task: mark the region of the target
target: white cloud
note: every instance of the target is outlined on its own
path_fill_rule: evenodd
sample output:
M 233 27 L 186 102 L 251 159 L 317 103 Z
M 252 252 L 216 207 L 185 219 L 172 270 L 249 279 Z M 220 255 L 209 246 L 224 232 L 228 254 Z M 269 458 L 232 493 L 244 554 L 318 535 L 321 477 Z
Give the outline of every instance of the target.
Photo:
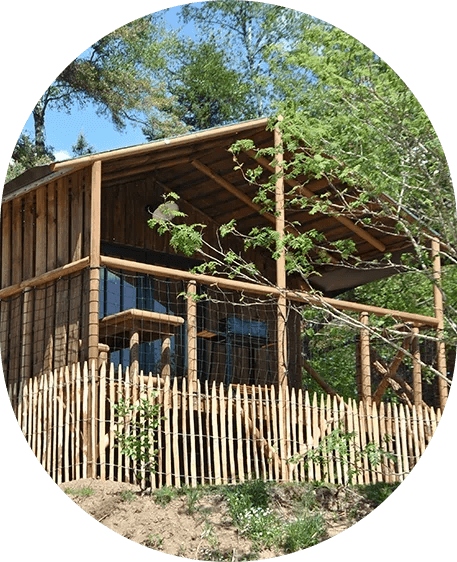
M 56 151 L 54 152 L 54 156 L 57 162 L 58 161 L 65 160 L 71 158 L 71 156 L 68 152 L 64 150 L 59 150 L 61 151 Z

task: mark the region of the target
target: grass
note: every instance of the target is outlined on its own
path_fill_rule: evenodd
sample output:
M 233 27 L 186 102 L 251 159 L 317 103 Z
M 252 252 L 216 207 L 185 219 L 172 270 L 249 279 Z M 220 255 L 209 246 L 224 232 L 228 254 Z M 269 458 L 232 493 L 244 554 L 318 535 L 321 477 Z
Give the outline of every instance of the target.
M 91 496 L 95 493 L 93 489 L 89 487 L 78 488 L 80 489 L 71 488 L 67 488 L 63 491 L 68 495 L 71 495 L 81 497 L 89 497 Z
M 335 493 L 339 492 L 339 487 L 328 484 L 310 483 L 303 482 L 278 485 L 274 482 L 265 482 L 261 480 L 252 480 L 236 485 L 209 486 L 192 488 L 186 486 L 179 488 L 160 488 L 151 492 L 151 497 L 158 505 L 165 506 L 175 498 L 184 496 L 187 500 L 187 509 L 189 514 L 199 513 L 205 521 L 205 515 L 199 504 L 199 500 L 204 496 L 215 494 L 222 495 L 227 504 L 229 517 L 240 535 L 252 541 L 253 553 L 266 549 L 272 549 L 280 555 L 298 552 L 316 545 L 325 540 L 327 535 L 326 524 L 320 504 L 315 493 L 319 488 Z M 355 514 L 358 508 L 358 500 L 365 500 L 374 509 L 383 503 L 397 488 L 400 484 L 377 484 L 348 486 L 344 493 L 349 497 L 358 499 L 352 506 Z M 205 536 L 212 547 L 208 560 L 224 560 L 224 556 L 218 557 L 217 536 L 212 526 L 206 520 Z M 145 545 L 160 551 L 163 539 L 156 535 L 150 535 Z M 91 493 L 83 489 L 73 492 L 78 494 Z M 126 495 L 122 500 L 131 501 L 135 498 Z
M 394 492 L 399 485 L 399 483 L 395 483 L 389 484 L 390 483 L 377 482 L 379 483 L 363 485 L 358 486 L 358 489 L 361 494 L 369 500 L 374 508 L 378 507 L 378 506 Z

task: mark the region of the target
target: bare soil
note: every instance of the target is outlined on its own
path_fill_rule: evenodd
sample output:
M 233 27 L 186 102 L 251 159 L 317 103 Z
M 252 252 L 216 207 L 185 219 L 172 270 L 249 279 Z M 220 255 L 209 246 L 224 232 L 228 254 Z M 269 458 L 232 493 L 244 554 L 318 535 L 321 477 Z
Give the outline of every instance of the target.
M 198 560 L 227 560 L 234 562 L 244 560 L 265 559 L 286 554 L 280 549 L 255 551 L 250 540 L 243 536 L 233 524 L 223 494 L 213 492 L 201 495 L 190 510 L 187 495 L 178 495 L 165 505 L 158 504 L 150 494 L 141 494 L 136 485 L 93 479 L 85 479 L 59 485 L 73 501 L 99 522 L 123 536 L 142 545 L 170 554 Z M 376 506 L 354 488 L 322 486 L 313 489 L 315 509 L 323 515 L 326 527 L 326 533 L 322 540 L 326 540 L 343 531 L 368 514 Z M 292 519 L 299 486 L 275 485 L 272 489 L 272 501 L 275 511 L 286 520 Z M 92 495 L 83 494 L 88 488 Z

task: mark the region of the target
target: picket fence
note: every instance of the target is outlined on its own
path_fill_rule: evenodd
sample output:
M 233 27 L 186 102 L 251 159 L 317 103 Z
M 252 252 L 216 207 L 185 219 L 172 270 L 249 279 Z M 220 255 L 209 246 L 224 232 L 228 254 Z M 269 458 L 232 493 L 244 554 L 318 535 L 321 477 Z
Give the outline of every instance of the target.
M 116 426 L 115 405 L 122 397 L 134 404 L 144 397 L 160 405 L 161 422 L 155 436 L 157 443 L 157 471 L 151 482 L 151 487 L 236 483 L 251 479 L 286 481 L 316 480 L 335 484 L 389 482 L 402 481 L 420 458 L 433 435 L 440 418 L 440 411 L 429 407 L 410 408 L 400 404 L 382 403 L 378 406 L 309 394 L 303 390 L 288 389 L 285 395 L 273 386 L 228 386 L 196 382 L 190 393 L 186 381 L 136 373 L 107 363 L 98 368 L 77 364 L 44 374 L 9 388 L 10 399 L 22 431 L 35 455 L 53 479 L 58 483 L 90 477 L 134 483 L 138 468 L 132 460 L 121 454 L 116 444 L 116 430 L 130 431 L 128 423 Z

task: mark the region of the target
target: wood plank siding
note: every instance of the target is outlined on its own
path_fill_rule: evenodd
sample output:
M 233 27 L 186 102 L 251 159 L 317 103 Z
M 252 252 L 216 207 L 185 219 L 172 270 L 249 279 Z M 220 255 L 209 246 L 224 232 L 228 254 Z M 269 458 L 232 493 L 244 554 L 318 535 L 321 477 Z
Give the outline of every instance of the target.
M 1 283 L 1 290 L 40 277 L 87 255 L 88 245 L 84 235 L 88 222 L 86 210 L 90 202 L 90 170 L 84 168 L 12 198 L 2 204 Z M 83 301 L 84 274 L 79 273 L 27 288 L 12 296 L 1 300 L 1 346 L 4 371 L 7 381 L 23 381 L 45 370 L 51 370 L 79 360 L 79 351 L 84 312 Z

